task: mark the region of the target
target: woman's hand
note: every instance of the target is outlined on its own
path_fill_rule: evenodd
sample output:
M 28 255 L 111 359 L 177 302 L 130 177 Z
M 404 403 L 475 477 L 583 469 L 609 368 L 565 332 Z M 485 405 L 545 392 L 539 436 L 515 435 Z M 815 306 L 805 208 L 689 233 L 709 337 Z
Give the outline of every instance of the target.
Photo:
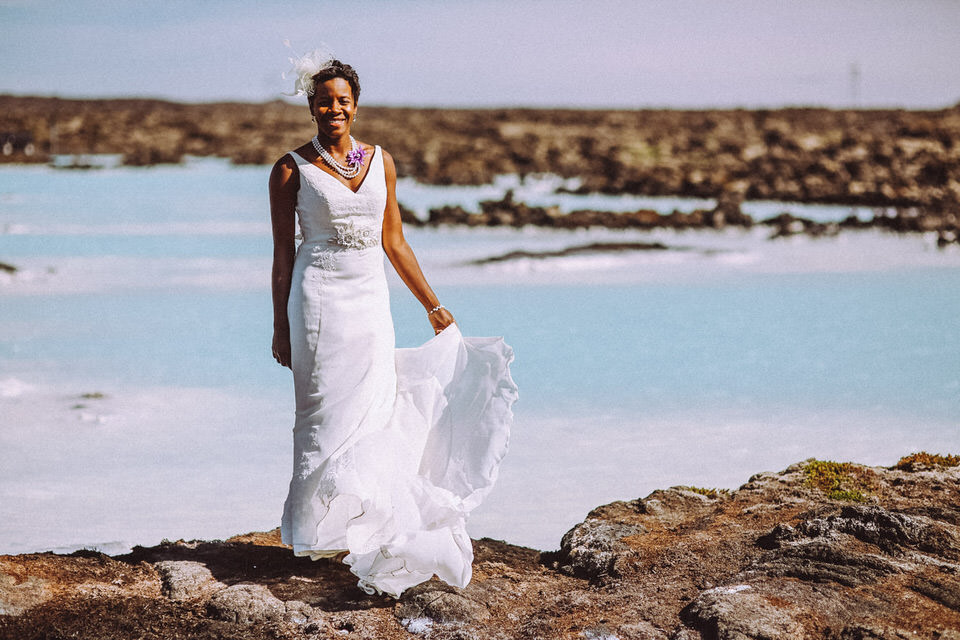
M 427 316 L 431 324 L 434 329 L 435 335 L 439 333 L 448 326 L 455 323 L 455 320 L 452 314 L 445 308 L 442 308 L 437 311 Z
M 288 368 L 291 368 L 291 351 L 289 329 L 285 330 L 275 328 L 273 336 L 272 347 L 273 358 L 281 365 Z

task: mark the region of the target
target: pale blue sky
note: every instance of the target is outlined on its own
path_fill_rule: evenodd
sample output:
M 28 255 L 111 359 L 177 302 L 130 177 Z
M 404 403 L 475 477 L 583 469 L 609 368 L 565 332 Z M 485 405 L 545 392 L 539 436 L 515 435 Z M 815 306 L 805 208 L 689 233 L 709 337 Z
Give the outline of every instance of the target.
M 74 96 L 150 96 L 192 101 L 273 99 L 293 87 L 279 75 L 289 67 L 285 38 L 301 53 L 324 41 L 344 60 L 359 69 L 365 104 L 464 106 L 682 107 L 815 105 L 849 106 L 857 94 L 861 106 L 946 107 L 960 102 L 960 0 L 665 0 L 661 1 L 473 0 L 362 0 L 273 2 L 250 0 L 0 0 L 0 89 L 2 93 Z M 853 89 L 851 65 L 859 67 L 859 81 Z

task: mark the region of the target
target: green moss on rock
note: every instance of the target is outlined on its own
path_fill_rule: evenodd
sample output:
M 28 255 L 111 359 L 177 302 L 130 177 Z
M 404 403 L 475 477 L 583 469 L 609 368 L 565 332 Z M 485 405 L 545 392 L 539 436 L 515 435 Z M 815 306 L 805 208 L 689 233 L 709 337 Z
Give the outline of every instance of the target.
M 902 457 L 892 468 L 908 471 L 914 471 L 927 468 L 946 468 L 960 465 L 960 455 L 947 454 L 949 455 L 931 454 L 923 451 L 922 451 Z
M 861 472 L 859 467 L 847 462 L 825 461 L 813 459 L 806 463 L 803 469 L 805 476 L 805 485 L 819 490 L 825 493 L 827 497 L 834 500 L 854 502 L 865 502 L 868 498 L 868 483 Z

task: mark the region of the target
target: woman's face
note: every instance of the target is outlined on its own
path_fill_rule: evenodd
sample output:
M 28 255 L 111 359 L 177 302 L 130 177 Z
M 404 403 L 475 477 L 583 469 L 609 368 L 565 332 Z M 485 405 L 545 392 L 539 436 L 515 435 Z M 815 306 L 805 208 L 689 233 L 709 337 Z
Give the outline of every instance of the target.
M 351 123 L 356 107 L 351 86 L 344 78 L 336 77 L 316 85 L 314 95 L 311 101 L 311 111 L 316 119 L 319 132 L 330 138 L 336 138 L 349 133 Z

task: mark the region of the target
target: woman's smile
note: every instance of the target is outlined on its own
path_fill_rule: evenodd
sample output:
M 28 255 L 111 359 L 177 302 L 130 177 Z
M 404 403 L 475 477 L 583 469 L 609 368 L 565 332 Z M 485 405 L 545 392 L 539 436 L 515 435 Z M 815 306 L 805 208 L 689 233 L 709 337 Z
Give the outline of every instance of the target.
M 320 126 L 328 135 L 334 133 L 338 135 L 344 133 L 344 128 L 348 128 L 356 108 L 356 104 L 351 87 L 343 78 L 338 77 L 316 85 L 315 94 L 312 99 L 312 106 L 311 110 Z

